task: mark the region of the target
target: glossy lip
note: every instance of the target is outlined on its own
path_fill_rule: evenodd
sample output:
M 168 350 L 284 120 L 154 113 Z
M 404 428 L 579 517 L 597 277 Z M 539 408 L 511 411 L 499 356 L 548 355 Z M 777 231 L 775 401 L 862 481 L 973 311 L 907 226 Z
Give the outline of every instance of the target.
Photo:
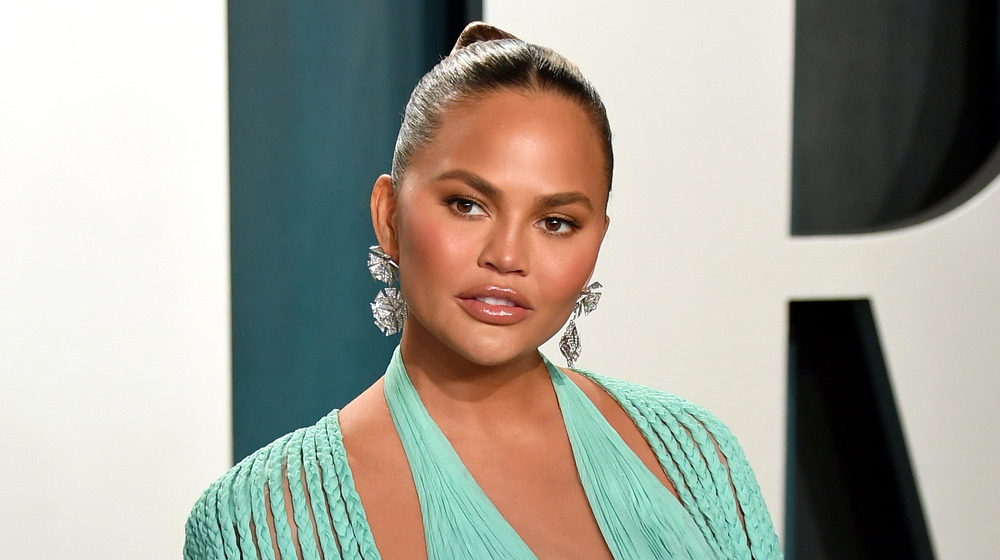
M 519 294 L 513 289 L 496 286 L 484 286 L 461 293 L 458 297 L 459 303 L 470 316 L 484 323 L 499 325 L 510 325 L 521 321 L 531 312 L 531 308 Z M 501 304 L 497 305 L 481 301 L 485 298 L 494 298 L 504 300 L 512 305 Z

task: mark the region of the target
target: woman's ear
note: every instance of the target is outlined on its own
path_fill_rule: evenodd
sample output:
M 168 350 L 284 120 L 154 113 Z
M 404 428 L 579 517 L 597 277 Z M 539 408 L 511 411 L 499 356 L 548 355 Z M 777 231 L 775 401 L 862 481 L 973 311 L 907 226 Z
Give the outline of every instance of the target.
M 371 195 L 370 206 L 373 228 L 379 244 L 382 248 L 394 261 L 398 262 L 398 240 L 394 222 L 397 198 L 395 193 L 390 175 L 381 174 L 375 182 Z

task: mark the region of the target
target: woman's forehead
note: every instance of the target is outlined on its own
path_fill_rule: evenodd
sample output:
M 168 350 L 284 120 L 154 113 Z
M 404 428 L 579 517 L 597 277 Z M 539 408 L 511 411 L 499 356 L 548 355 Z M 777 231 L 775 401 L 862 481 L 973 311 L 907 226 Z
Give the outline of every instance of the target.
M 556 93 L 503 90 L 480 98 L 455 105 L 444 112 L 440 125 L 432 140 L 417 150 L 408 173 L 425 181 L 453 170 L 462 170 L 483 178 L 499 187 L 518 185 L 522 187 L 532 185 L 539 191 L 580 190 L 591 191 L 590 196 L 597 202 L 606 199 L 605 163 L 602 140 L 586 111 L 576 102 Z

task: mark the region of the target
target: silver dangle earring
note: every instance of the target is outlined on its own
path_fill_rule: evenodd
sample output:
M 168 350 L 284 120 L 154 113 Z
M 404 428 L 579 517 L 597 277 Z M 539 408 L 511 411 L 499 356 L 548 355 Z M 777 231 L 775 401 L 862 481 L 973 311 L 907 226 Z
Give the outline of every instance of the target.
M 369 247 L 367 266 L 369 271 L 374 279 L 390 286 L 382 289 L 370 305 L 375 325 L 388 337 L 402 330 L 403 324 L 407 314 L 407 309 L 400 290 L 396 287 L 391 287 L 398 279 L 398 267 L 379 245 Z
M 568 323 L 559 343 L 559 348 L 565 359 L 569 368 L 573 368 L 582 351 L 581 344 L 575 321 L 581 317 L 588 315 L 596 309 L 602 294 L 600 290 L 604 287 L 598 282 L 594 282 L 582 291 L 579 296 L 572 312 Z

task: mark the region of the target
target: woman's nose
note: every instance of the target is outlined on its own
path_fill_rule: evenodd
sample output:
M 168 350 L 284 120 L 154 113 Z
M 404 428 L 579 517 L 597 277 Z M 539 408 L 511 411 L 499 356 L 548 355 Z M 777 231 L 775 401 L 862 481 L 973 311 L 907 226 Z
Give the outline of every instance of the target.
M 479 266 L 492 269 L 502 274 L 517 274 L 524 275 L 528 272 L 529 252 L 527 234 L 514 224 L 506 224 L 498 222 L 490 231 L 485 241 L 479 260 Z

